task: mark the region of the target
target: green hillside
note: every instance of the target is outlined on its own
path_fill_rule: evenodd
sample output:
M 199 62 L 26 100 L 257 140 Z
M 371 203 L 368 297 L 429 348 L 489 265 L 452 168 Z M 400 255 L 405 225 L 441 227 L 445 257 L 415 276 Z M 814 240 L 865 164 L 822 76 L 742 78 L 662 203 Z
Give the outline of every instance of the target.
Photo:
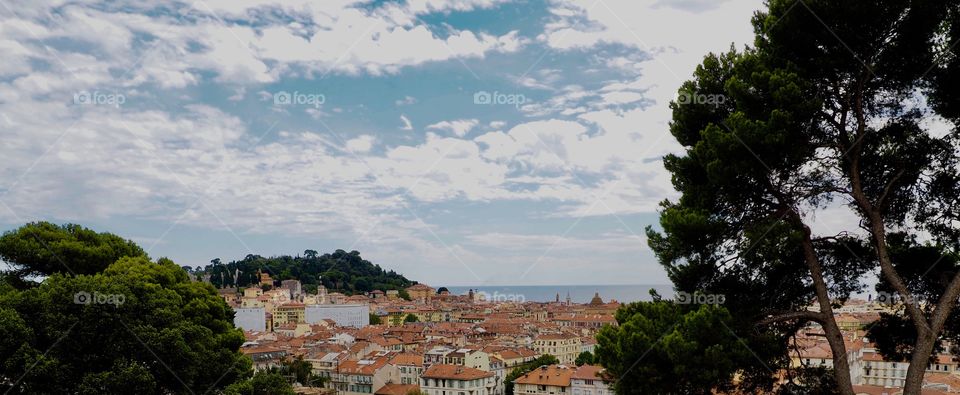
M 302 256 L 288 256 L 264 257 L 257 255 L 247 255 L 244 259 L 223 264 L 219 259 L 215 259 L 208 265 L 199 270 L 192 271 L 196 275 L 210 275 L 210 281 L 218 288 L 231 287 L 245 287 L 258 284 L 257 271 L 269 274 L 276 281 L 292 279 L 300 280 L 306 290 L 312 293 L 320 283 L 330 290 L 351 294 L 363 293 L 375 290 L 401 290 L 416 283 L 393 271 L 385 271 L 380 266 L 363 259 L 358 251 L 347 252 L 342 250 L 337 250 L 331 254 L 319 255 L 315 250 L 306 250 Z

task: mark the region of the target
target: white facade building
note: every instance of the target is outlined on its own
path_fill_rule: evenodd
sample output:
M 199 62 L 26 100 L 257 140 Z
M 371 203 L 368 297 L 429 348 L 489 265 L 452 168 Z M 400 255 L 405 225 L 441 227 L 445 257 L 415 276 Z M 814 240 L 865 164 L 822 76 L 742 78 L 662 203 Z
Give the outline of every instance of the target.
M 264 307 L 255 307 L 251 308 L 235 308 L 234 326 L 247 331 L 251 331 L 262 332 L 266 330 L 266 312 Z
M 366 304 L 323 304 L 321 305 L 305 305 L 305 318 L 306 322 L 312 324 L 327 319 L 333 320 L 337 325 L 342 326 L 361 328 L 369 325 L 369 310 Z

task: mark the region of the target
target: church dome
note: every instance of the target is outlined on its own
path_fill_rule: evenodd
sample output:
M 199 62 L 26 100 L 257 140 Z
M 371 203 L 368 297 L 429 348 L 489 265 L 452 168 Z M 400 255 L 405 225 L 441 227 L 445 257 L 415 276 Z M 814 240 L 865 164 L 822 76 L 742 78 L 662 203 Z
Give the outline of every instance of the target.
M 599 305 L 603 305 L 604 303 L 598 292 L 596 292 L 590 303 L 590 305 L 595 305 L 593 306 Z

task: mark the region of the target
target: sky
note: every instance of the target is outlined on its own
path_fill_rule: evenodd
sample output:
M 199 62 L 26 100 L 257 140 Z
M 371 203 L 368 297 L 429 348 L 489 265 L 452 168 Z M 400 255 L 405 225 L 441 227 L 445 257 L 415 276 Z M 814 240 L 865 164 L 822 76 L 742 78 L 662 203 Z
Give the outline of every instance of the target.
M 200 0 L 194 1 L 4 1 L 0 15 L 0 230 L 10 230 L 32 220 L 75 223 L 135 240 L 154 257 L 167 256 L 182 265 L 200 266 L 217 257 L 228 262 L 250 254 L 271 255 L 355 250 L 382 267 L 431 285 L 665 284 L 667 277 L 646 243 L 644 228 L 657 223 L 657 203 L 676 196 L 661 158 L 683 150 L 668 133 L 669 103 L 704 55 L 752 43 L 751 15 L 763 2 L 748 0 L 573 0 L 538 1 L 480 0 L 338 1 Z

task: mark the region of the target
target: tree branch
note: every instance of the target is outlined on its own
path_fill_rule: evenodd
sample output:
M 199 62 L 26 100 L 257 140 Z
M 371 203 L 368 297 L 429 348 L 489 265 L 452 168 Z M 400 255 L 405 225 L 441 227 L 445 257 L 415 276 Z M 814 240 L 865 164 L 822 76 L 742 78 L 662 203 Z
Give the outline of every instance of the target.
M 811 311 L 796 311 L 781 313 L 777 315 L 768 317 L 757 322 L 756 325 L 761 326 L 769 325 L 775 323 L 795 320 L 814 321 L 822 324 L 824 322 L 825 318 L 822 313 Z

